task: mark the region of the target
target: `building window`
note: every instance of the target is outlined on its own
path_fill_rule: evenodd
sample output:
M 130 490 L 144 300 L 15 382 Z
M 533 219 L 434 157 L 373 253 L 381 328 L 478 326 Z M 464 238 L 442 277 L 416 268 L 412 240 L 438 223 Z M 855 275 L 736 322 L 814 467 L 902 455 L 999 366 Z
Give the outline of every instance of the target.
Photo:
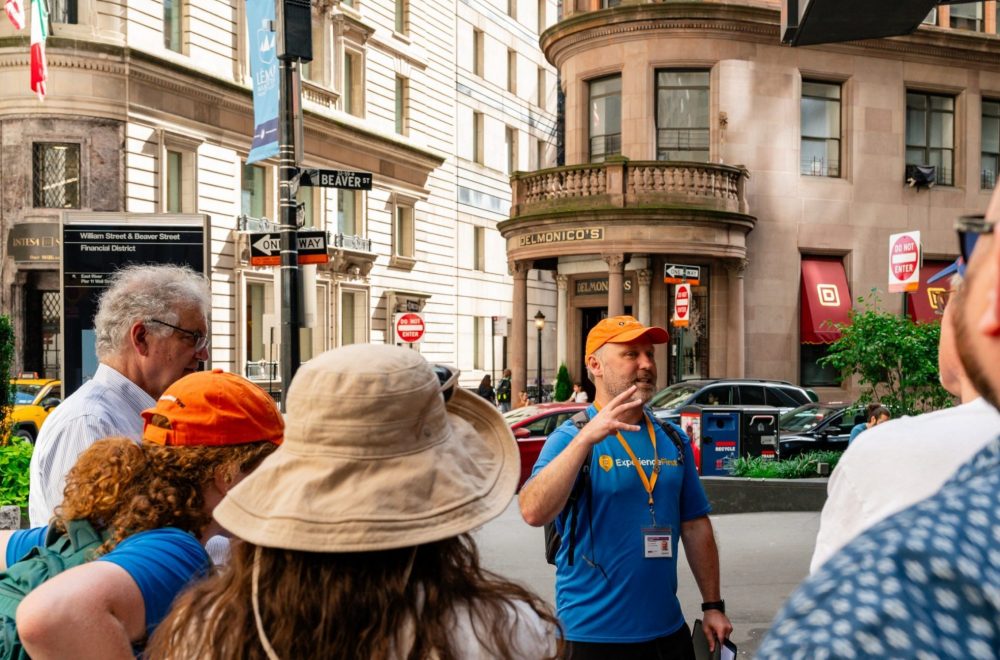
M 607 8 L 617 7 L 621 4 L 621 0 L 601 0 L 600 5 L 602 9 Z
M 545 110 L 547 105 L 547 87 L 546 82 L 547 80 L 545 68 L 539 67 L 537 73 L 537 95 L 538 106 L 543 110 Z
M 621 154 L 621 75 L 613 75 L 589 81 L 589 134 L 590 138 L 589 155 L 591 162 L 601 162 L 609 155 Z
M 360 191 L 346 190 L 337 190 L 337 233 L 348 236 L 357 236 L 361 235 L 360 229 L 359 214 L 360 205 L 359 201 Z
M 996 184 L 997 173 L 1000 168 L 1000 101 L 983 99 L 982 104 L 981 149 L 981 188 L 986 189 L 993 189 Z
M 350 290 L 344 289 L 341 293 L 340 316 L 340 346 L 358 343 L 364 343 L 368 341 L 367 334 L 367 320 L 366 295 L 364 291 Z M 387 323 L 392 324 L 391 317 Z
M 841 84 L 803 80 L 800 107 L 801 132 L 800 173 L 804 175 L 834 177 L 840 177 L 841 115 Z
M 506 167 L 506 174 L 510 175 L 518 169 L 518 135 L 516 129 L 509 127 L 505 127 L 505 143 L 507 154 Z
M 656 122 L 657 138 L 657 160 L 670 160 L 708 162 L 709 157 L 709 75 L 708 71 L 668 70 L 657 72 Z
M 37 208 L 81 208 L 81 170 L 80 145 L 69 143 L 33 143 L 33 206 Z
M 395 0 L 395 18 L 394 27 L 396 32 L 404 35 L 408 33 L 408 25 L 407 27 L 409 9 L 407 0 Z
M 414 212 L 413 207 L 402 204 L 396 204 L 394 212 L 394 219 L 392 240 L 393 256 L 413 259 L 415 255 L 414 238 Z
M 473 29 L 473 73 L 478 76 L 482 77 L 484 72 L 484 34 L 481 30 Z
M 507 55 L 507 91 L 516 94 L 517 88 L 517 53 L 514 49 L 509 49 Z
M 474 111 L 472 123 L 473 155 L 473 161 L 479 164 L 484 164 L 484 117 L 483 113 Z
M 967 2 L 967 3 L 950 4 L 950 26 L 955 29 L 969 30 L 979 32 L 983 31 L 983 2 Z
M 408 80 L 398 75 L 395 80 L 395 130 L 397 134 L 404 135 L 408 135 Z
M 473 268 L 478 271 L 486 271 L 486 258 L 485 254 L 486 246 L 486 231 L 485 227 L 476 226 L 474 229 L 473 264 Z
M 485 318 L 477 316 L 473 318 L 473 369 L 481 371 L 484 367 L 484 334 Z
M 922 22 L 923 24 L 935 26 L 937 25 L 938 17 L 937 8 L 935 8 L 930 10 L 929 14 L 926 16 Z
M 300 62 L 301 79 L 326 86 L 328 83 L 325 79 L 327 64 L 328 45 L 325 38 L 327 33 L 327 24 L 324 18 L 314 18 L 311 26 L 313 51 L 313 60 L 309 62 Z
M 163 24 L 164 46 L 168 49 L 179 53 L 182 52 L 182 20 L 183 4 L 182 0 L 164 0 L 163 7 Z
M 76 24 L 79 22 L 78 5 L 77 0 L 49 0 L 49 15 L 52 23 Z M 21 4 L 26 7 L 31 5 L 29 1 Z
M 261 166 L 244 164 L 242 170 L 241 195 L 241 214 L 255 218 L 265 218 L 267 213 L 267 182 L 266 169 Z
M 906 141 L 906 164 L 935 166 L 937 183 L 944 185 L 953 185 L 954 134 L 954 109 L 955 101 L 954 97 L 914 92 L 907 92 Z
M 165 210 L 170 213 L 181 213 L 183 210 L 183 197 L 184 187 L 183 156 L 181 152 L 171 150 L 167 150 L 166 155 L 166 199 Z
M 245 376 L 252 380 L 276 380 L 280 378 L 277 367 L 280 353 L 280 340 L 274 304 L 274 287 L 271 281 L 247 281 L 245 300 Z
M 547 167 L 546 151 L 548 146 L 546 140 L 536 140 L 536 163 L 538 170 Z

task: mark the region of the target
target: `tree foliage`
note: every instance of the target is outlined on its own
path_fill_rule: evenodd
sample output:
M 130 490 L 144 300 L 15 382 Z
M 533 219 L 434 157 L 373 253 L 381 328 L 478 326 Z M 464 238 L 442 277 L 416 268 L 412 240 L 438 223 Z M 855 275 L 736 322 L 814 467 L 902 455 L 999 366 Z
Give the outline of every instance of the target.
M 10 430 L 10 415 L 13 405 L 13 391 L 10 382 L 11 367 L 13 363 L 14 351 L 14 332 L 9 317 L 0 315 L 0 378 L 3 378 L 0 382 L 0 445 L 6 444 Z
M 841 332 L 841 337 L 830 346 L 827 356 L 817 362 L 822 366 L 829 365 L 839 370 L 845 378 L 857 375 L 862 391 L 859 402 L 866 403 L 876 401 L 890 409 L 895 416 L 911 415 L 941 408 L 953 403 L 951 395 L 940 385 L 937 359 L 940 334 L 940 322 L 915 323 L 908 318 L 880 311 L 877 291 L 873 289 L 869 296 L 859 296 L 858 301 L 862 310 L 852 309 L 847 324 L 831 324 Z
M 553 401 L 564 401 L 568 400 L 572 392 L 572 384 L 566 364 L 562 363 L 558 369 L 554 389 Z

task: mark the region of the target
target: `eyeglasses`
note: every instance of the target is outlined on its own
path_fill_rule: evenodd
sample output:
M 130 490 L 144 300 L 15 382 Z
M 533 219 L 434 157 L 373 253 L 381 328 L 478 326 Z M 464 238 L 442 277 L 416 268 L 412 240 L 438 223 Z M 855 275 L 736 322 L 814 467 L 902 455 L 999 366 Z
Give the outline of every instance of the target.
M 963 262 L 960 266 L 960 274 L 964 274 L 964 269 L 969 262 L 977 241 L 981 235 L 994 233 L 995 221 L 985 219 L 984 215 L 980 214 L 960 216 L 955 224 L 959 239 L 959 250 Z
M 446 403 L 451 399 L 458 385 L 458 378 L 461 371 L 456 368 L 435 363 L 432 367 L 439 380 L 442 395 Z
M 192 331 L 155 319 L 151 319 L 148 321 L 168 327 L 181 334 L 187 339 L 191 341 L 192 345 L 196 352 L 200 352 L 206 349 L 209 345 L 210 341 L 210 337 L 198 331 Z

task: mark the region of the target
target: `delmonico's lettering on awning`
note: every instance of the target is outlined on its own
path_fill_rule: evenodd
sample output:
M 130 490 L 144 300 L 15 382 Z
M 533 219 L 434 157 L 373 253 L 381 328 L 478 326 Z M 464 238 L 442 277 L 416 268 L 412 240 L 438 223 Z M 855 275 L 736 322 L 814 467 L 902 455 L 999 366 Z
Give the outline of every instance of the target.
M 589 279 L 579 279 L 575 281 L 575 292 L 576 296 L 587 295 L 607 294 L 609 287 L 609 283 L 607 278 L 593 278 Z M 623 290 L 626 292 L 632 292 L 632 280 L 626 276 L 623 282 Z
M 569 242 L 591 240 L 602 240 L 604 233 L 604 227 L 598 227 L 594 228 L 565 229 L 537 232 L 520 236 L 518 238 L 518 247 L 542 244 L 560 242 Z

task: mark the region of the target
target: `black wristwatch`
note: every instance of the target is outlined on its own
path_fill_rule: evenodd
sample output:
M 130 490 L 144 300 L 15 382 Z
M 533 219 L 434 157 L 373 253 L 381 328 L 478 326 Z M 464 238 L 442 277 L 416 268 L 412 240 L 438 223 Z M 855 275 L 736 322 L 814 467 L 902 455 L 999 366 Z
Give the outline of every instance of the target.
M 717 610 L 724 614 L 725 612 L 725 600 L 718 600 L 720 601 L 703 602 L 701 605 L 701 610 L 704 612 L 710 610 Z

